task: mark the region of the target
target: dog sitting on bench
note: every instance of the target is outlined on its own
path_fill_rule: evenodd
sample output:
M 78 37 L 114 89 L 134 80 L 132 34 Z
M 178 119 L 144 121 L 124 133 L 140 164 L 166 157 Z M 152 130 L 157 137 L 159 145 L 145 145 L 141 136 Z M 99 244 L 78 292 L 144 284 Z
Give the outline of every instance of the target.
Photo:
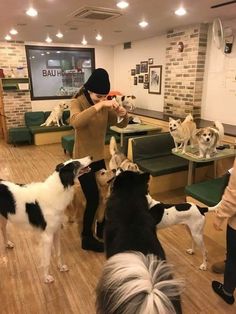
M 55 106 L 48 117 L 44 123 L 39 126 L 45 126 L 58 125 L 56 126 L 60 127 L 60 122 L 61 124 L 61 125 L 65 125 L 63 121 L 63 111 L 66 109 L 68 109 L 68 105 L 64 104 L 59 104 Z

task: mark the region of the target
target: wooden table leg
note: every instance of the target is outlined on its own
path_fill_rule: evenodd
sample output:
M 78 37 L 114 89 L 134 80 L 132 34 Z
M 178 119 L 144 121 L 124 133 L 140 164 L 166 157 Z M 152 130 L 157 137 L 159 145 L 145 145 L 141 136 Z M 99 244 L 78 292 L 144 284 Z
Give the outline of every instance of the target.
M 188 175 L 187 184 L 190 185 L 192 184 L 193 180 L 193 174 L 194 168 L 193 161 L 190 161 L 189 159 L 188 171 Z

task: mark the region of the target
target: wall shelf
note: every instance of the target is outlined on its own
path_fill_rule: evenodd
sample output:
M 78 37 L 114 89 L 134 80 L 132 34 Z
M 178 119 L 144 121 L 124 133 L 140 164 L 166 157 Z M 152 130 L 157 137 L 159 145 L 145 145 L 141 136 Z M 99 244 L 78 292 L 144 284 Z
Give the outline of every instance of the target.
M 30 90 L 30 84 L 28 76 L 27 78 L 1 78 L 2 86 L 3 91 L 15 91 L 19 92 L 28 91 Z

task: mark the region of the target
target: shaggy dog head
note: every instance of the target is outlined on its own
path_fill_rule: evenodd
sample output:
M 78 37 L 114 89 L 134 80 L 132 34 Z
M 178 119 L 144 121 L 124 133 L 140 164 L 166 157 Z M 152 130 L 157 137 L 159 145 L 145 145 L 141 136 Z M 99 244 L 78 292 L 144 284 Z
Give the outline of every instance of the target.
M 219 132 L 215 129 L 211 127 L 205 127 L 207 128 L 202 128 L 196 132 L 196 137 L 198 141 L 200 144 L 204 144 L 210 147 L 216 145 L 217 142 L 219 138 Z
M 78 177 L 90 171 L 90 170 L 89 166 L 93 159 L 89 156 L 83 158 L 79 159 L 72 159 L 63 163 L 58 164 L 56 167 L 56 172 L 58 172 L 62 185 L 63 183 L 64 188 L 66 188 L 73 185 L 78 182 Z

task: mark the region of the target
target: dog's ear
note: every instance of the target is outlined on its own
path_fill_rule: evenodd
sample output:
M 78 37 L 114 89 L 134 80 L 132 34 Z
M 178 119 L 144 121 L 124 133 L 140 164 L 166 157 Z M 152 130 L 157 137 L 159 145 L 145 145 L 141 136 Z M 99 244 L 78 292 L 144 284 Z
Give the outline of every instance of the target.
M 125 96 L 122 96 L 121 99 L 122 103 L 125 99 Z
M 135 99 L 137 98 L 133 95 L 132 94 L 131 99 Z
M 65 166 L 63 165 L 65 164 L 61 163 L 57 165 L 55 170 L 58 172 L 60 172 L 60 170 Z
M 180 124 L 182 123 L 180 119 L 177 119 L 176 122 Z
M 201 129 L 197 129 L 195 132 L 194 136 L 196 136 L 198 138 L 202 135 L 203 131 L 202 127 Z
M 173 118 L 169 117 L 169 122 L 175 120 Z

